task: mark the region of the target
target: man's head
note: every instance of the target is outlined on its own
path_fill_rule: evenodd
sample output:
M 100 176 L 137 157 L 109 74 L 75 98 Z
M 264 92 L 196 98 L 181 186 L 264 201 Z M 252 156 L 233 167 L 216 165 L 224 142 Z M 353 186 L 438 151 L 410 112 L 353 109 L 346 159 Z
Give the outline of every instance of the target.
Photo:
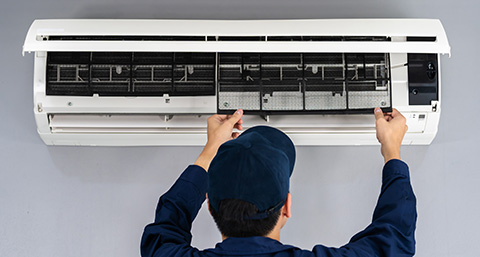
M 278 223 L 282 226 L 290 215 L 289 179 L 292 173 L 295 161 L 295 149 L 291 140 L 282 132 L 274 128 L 265 126 L 258 126 L 249 129 L 240 135 L 237 139 L 228 141 L 221 146 L 210 165 L 208 176 L 209 180 L 208 197 L 210 210 L 221 233 L 228 237 L 265 236 L 273 230 Z M 280 221 L 279 217 L 287 216 Z M 284 204 L 288 201 L 288 206 Z

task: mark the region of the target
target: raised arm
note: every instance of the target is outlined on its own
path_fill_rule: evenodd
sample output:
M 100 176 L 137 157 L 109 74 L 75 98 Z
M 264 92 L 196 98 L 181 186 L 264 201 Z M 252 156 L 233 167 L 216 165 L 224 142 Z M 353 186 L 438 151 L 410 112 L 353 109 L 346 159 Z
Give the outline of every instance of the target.
M 375 109 L 377 137 L 381 145 L 381 152 L 384 158 L 385 162 L 382 175 L 382 186 L 380 195 L 373 215 L 372 222 L 367 228 L 353 236 L 348 244 L 339 248 L 329 248 L 319 245 L 314 247 L 314 253 L 319 256 L 413 256 L 415 252 L 415 243 L 414 234 L 417 216 L 416 209 L 416 199 L 410 183 L 409 170 L 407 164 L 400 160 L 400 149 L 403 138 L 407 130 L 406 121 L 402 114 L 395 109 L 390 113 L 383 113 L 380 108 Z
M 384 157 L 385 163 L 392 159 L 400 159 L 400 150 L 402 141 L 406 132 L 407 132 L 408 128 L 405 117 L 399 112 L 395 109 L 393 109 L 392 113 L 383 113 L 380 108 L 375 108 L 376 128 L 376 133 L 378 141 L 381 143 L 381 153 Z
M 181 175 L 174 184 L 165 194 L 161 196 L 156 209 L 155 221 L 145 227 L 141 242 L 141 256 L 193 256 L 198 250 L 191 246 L 191 225 L 206 198 L 207 186 L 207 177 L 206 172 L 220 145 L 229 140 L 237 137 L 239 133 L 232 133 L 233 128 L 241 129 L 243 110 L 238 110 L 232 115 L 214 115 L 208 119 L 208 140 L 206 145 L 194 165 L 190 165 Z
M 208 120 L 207 126 L 207 135 L 208 139 L 205 147 L 200 155 L 196 160 L 195 164 L 203 168 L 207 171 L 210 164 L 216 154 L 219 147 L 225 142 L 229 140 L 237 138 L 239 134 L 231 131 L 235 128 L 241 131 L 243 122 L 242 119 L 243 114 L 243 110 L 239 109 L 232 115 L 215 115 L 211 116 Z

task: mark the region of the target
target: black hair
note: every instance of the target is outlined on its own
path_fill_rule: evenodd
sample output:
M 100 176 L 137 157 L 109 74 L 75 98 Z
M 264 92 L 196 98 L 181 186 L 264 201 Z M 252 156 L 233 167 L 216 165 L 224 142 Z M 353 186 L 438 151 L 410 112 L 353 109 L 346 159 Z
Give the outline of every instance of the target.
M 218 211 L 216 211 L 210 204 L 209 208 L 215 222 L 222 235 L 228 237 L 241 237 L 264 236 L 268 235 L 273 229 L 277 223 L 280 216 L 280 210 L 273 212 L 264 219 L 249 219 L 247 218 L 258 213 L 257 207 L 253 204 L 239 199 L 226 199 L 220 201 Z

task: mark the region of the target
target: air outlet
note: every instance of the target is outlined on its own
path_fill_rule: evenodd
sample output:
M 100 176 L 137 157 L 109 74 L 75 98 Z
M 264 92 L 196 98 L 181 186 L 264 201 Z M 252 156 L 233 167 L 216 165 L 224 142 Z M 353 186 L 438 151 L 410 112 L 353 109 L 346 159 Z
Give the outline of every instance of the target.
M 379 36 L 321 36 L 303 35 L 281 36 L 218 36 L 214 35 L 198 36 L 194 35 L 186 36 L 119 36 L 110 35 L 112 36 L 88 35 L 77 36 L 71 35 L 63 35 L 61 36 L 56 36 L 40 37 L 39 40 L 52 41 L 330 41 L 334 42 L 347 41 L 391 41 L 391 37 Z M 426 39 L 426 41 L 431 41 L 431 37 L 408 37 L 419 41 L 424 41 L 420 39 Z

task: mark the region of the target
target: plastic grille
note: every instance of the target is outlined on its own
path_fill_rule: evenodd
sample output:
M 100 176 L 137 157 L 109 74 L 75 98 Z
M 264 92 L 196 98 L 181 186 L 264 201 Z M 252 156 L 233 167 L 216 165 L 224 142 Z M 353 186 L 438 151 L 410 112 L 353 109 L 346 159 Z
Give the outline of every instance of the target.
M 113 52 L 80 52 L 76 53 L 66 52 L 53 52 L 48 54 L 47 61 L 47 86 L 46 91 L 47 95 L 80 95 L 85 96 L 97 94 L 101 96 L 161 96 L 165 94 L 173 96 L 215 95 L 215 53 L 155 53 Z

